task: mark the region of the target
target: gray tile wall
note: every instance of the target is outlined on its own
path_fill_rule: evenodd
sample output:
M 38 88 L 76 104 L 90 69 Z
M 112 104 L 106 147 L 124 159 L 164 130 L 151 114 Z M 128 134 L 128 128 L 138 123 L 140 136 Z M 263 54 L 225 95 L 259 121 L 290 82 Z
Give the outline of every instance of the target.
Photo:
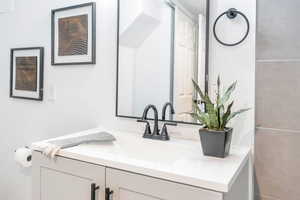
M 256 76 L 256 126 L 257 126 L 255 146 L 255 179 L 256 185 L 255 194 L 256 200 L 300 200 L 300 22 L 300 0 L 258 0 L 257 21 L 257 53 Z

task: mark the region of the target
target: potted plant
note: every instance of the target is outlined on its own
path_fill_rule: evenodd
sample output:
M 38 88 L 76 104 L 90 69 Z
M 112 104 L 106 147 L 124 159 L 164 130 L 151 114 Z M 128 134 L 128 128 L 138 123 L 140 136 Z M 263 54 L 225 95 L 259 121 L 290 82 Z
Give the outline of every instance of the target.
M 238 115 L 249 110 L 250 109 L 242 109 L 235 112 L 231 112 L 234 102 L 235 101 L 228 102 L 233 91 L 235 90 L 237 82 L 232 83 L 222 96 L 220 92 L 220 77 L 218 77 L 217 84 L 216 99 L 214 103 L 207 93 L 204 94 L 197 83 L 193 79 L 193 84 L 196 91 L 206 106 L 205 111 L 201 111 L 199 103 L 193 103 L 194 112 L 190 113 L 193 118 L 198 121 L 202 123 L 204 126 L 199 132 L 201 140 L 202 148 L 204 155 L 217 157 L 224 158 L 229 154 L 233 129 L 234 128 L 227 127 L 228 122 Z

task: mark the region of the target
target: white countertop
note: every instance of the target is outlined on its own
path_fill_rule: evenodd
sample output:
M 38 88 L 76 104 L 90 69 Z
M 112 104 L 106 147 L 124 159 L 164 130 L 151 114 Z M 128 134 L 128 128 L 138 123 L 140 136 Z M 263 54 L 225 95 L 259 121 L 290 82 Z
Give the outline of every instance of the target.
M 145 139 L 142 138 L 142 134 L 114 131 L 110 131 L 117 139 L 114 143 L 86 144 L 71 148 L 61 150 L 58 155 L 61 156 L 110 167 L 146 175 L 158 178 L 172 181 L 221 192 L 228 192 L 238 175 L 249 159 L 250 149 L 245 147 L 232 147 L 230 155 L 224 159 L 203 156 L 200 141 L 192 141 L 175 139 L 171 137 L 171 141 L 160 141 Z M 82 135 L 101 130 L 100 128 L 86 131 L 66 136 L 71 137 L 78 135 Z M 42 142 L 32 143 L 31 149 L 40 151 L 39 144 Z

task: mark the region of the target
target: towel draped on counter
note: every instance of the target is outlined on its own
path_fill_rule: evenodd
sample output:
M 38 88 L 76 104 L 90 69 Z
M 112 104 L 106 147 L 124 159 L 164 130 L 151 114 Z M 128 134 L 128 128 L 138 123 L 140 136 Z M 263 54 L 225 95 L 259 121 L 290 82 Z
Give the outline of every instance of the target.
M 112 142 L 116 140 L 116 138 L 111 134 L 107 132 L 103 131 L 95 133 L 93 133 L 86 135 L 79 136 L 61 139 L 53 140 L 47 142 L 39 145 L 42 150 L 42 153 L 46 156 L 52 158 L 54 158 L 61 148 L 62 149 L 69 148 L 77 146 L 81 144 L 84 144 L 98 142 Z

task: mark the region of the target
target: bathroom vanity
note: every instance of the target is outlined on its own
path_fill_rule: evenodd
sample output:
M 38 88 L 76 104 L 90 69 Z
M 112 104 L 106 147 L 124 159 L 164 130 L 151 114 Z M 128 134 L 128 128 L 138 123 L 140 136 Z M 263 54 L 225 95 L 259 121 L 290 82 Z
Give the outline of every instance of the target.
M 87 144 L 62 150 L 55 159 L 50 159 L 42 155 L 39 142 L 32 144 L 33 154 L 33 200 L 118 200 L 181 200 L 185 199 L 194 200 L 241 200 L 248 199 L 249 193 L 249 149 L 241 147 L 232 147 L 230 156 L 224 159 L 206 157 L 202 155 L 200 142 L 183 140 L 172 138 L 171 142 L 143 139 L 140 134 L 114 131 L 110 131 L 116 138 L 115 142 L 109 143 Z M 89 133 L 86 131 L 65 137 L 71 137 Z

